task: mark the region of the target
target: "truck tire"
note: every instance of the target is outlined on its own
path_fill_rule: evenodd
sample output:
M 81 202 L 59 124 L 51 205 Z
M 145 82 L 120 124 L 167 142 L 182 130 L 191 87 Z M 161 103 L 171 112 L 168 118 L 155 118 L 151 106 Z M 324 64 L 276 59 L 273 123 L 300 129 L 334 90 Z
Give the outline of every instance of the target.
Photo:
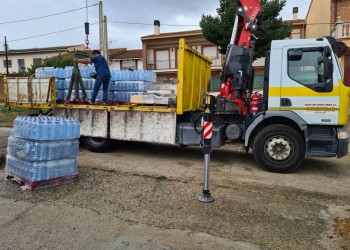
M 82 137 L 81 139 L 86 148 L 93 152 L 100 152 L 98 153 L 106 152 L 111 149 L 111 144 L 112 144 L 110 139 L 93 137 Z
M 294 129 L 289 126 L 281 124 L 273 124 L 275 125 L 270 125 L 261 130 L 257 135 L 254 141 L 253 148 L 253 154 L 256 161 L 261 167 L 268 171 L 281 173 L 290 172 L 299 167 L 305 158 L 306 150 L 305 142 L 302 136 Z

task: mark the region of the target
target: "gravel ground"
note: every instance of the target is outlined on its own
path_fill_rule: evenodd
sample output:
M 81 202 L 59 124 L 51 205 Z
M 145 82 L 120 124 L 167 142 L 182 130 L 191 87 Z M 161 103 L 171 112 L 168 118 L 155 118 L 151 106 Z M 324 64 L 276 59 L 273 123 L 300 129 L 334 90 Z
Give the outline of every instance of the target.
M 9 181 L 0 180 L 0 249 L 48 249 L 245 249 L 349 249 L 350 239 L 347 234 L 347 223 L 350 217 L 350 199 L 349 195 L 350 179 L 350 155 L 339 159 L 307 159 L 297 172 L 289 174 L 276 174 L 266 172 L 257 167 L 252 155 L 244 153 L 237 147 L 230 145 L 214 151 L 211 157 L 211 167 L 210 188 L 215 201 L 209 204 L 204 204 L 196 201 L 202 190 L 203 176 L 203 158 L 200 149 L 192 147 L 182 148 L 173 146 L 139 143 L 122 143 L 109 153 L 95 154 L 81 147 L 78 162 L 80 178 L 79 182 L 67 185 L 34 191 L 22 191 L 19 186 Z M 10 129 L 0 128 L 0 154 L 6 152 L 5 147 Z

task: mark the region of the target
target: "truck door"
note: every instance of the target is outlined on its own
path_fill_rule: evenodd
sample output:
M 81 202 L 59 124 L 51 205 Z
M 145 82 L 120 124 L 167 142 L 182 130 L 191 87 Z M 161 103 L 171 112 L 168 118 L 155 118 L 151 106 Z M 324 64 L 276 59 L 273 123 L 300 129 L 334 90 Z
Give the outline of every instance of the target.
M 336 72 L 333 73 L 333 66 L 331 57 L 333 56 L 329 47 L 325 49 L 321 46 L 319 47 L 297 48 L 283 47 L 282 71 L 281 84 L 280 110 L 289 110 L 295 112 L 305 121 L 309 124 L 338 125 L 338 122 L 340 102 L 339 97 L 339 84 L 336 76 Z M 328 76 L 324 75 L 328 67 Z

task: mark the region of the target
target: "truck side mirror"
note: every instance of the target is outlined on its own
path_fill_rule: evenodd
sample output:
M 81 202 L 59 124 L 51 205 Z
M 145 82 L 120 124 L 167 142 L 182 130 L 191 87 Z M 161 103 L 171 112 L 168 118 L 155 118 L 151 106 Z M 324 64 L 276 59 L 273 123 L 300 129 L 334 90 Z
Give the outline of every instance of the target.
M 333 76 L 333 64 L 332 59 L 328 58 L 329 57 L 324 57 L 323 60 L 324 76 L 324 80 L 331 80 Z
M 299 49 L 290 49 L 292 50 L 288 50 L 288 60 L 293 61 L 300 61 L 302 59 L 303 51 Z
M 326 46 L 324 47 L 323 48 L 323 52 L 325 57 L 330 57 L 332 55 L 331 50 L 331 48 L 327 46 Z
M 319 82 L 322 77 L 324 81 L 331 80 L 332 80 L 334 68 L 333 70 L 333 63 L 331 58 L 328 58 L 332 55 L 330 47 L 327 46 L 323 48 L 323 51 L 324 55 L 319 57 L 317 61 L 320 68 L 319 67 L 318 70 L 318 74 Z M 323 72 L 319 72 L 322 71 L 321 68 L 323 67 Z

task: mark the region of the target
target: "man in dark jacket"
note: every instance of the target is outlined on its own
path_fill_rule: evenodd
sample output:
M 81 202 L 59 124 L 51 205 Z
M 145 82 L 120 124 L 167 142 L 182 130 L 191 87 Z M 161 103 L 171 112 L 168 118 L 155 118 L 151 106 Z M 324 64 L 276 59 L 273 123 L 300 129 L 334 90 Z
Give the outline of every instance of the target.
M 90 59 L 82 59 L 74 58 L 74 61 L 78 63 L 89 64 L 93 63 L 97 74 L 93 91 L 91 100 L 86 102 L 93 105 L 95 102 L 95 100 L 101 85 L 103 84 L 103 95 L 102 104 L 105 105 L 107 104 L 107 94 L 108 86 L 111 76 L 107 61 L 106 60 L 100 53 L 100 51 L 96 50 L 94 50 Z

